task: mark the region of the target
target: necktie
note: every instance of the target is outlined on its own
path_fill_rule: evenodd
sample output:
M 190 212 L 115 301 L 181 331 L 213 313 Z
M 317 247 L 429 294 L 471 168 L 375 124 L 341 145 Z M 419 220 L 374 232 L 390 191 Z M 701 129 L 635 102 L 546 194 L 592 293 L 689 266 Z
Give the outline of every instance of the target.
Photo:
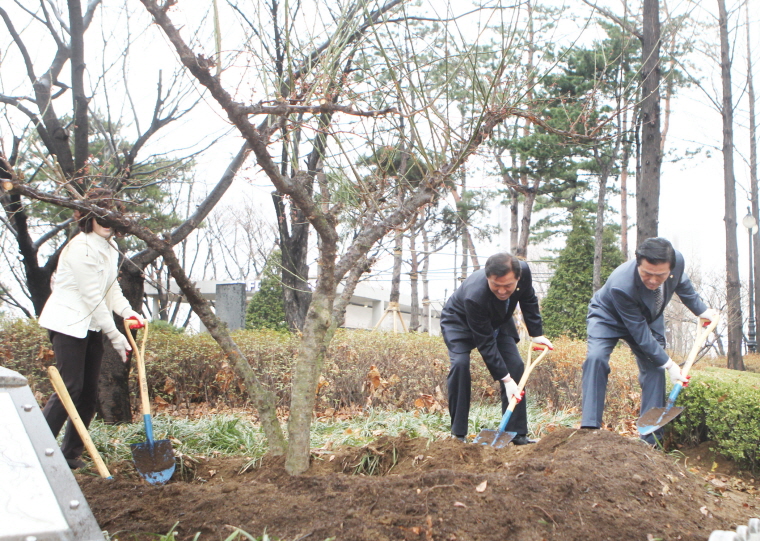
M 663 302 L 662 285 L 653 291 L 655 303 L 655 309 L 654 313 L 657 314 L 660 312 Z

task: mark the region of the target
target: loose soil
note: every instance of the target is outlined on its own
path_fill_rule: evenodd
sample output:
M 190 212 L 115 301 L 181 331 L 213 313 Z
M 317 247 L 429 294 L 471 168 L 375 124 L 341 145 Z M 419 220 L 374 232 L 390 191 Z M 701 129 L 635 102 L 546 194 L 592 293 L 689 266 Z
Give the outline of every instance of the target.
M 127 462 L 113 467 L 114 481 L 79 474 L 77 478 L 99 524 L 116 539 L 156 539 L 146 534 L 167 533 L 176 522 L 179 539 L 192 539 L 198 531 L 202 541 L 227 538 L 238 527 L 252 535 L 294 540 L 321 541 L 330 538 L 341 540 L 521 540 L 707 540 L 712 530 L 733 530 L 753 517 L 760 517 L 760 501 L 749 477 L 740 478 L 720 473 L 707 446 L 685 459 L 650 448 L 642 442 L 607 431 L 557 429 L 534 445 L 497 449 L 451 440 L 432 442 L 423 439 L 385 438 L 365 447 L 318 451 L 307 474 L 293 477 L 285 473 L 281 459 L 267 458 L 251 466 L 243 459 L 205 459 L 195 463 L 185 459 L 167 486 L 147 485 Z M 708 470 L 700 469 L 701 462 L 710 465 Z

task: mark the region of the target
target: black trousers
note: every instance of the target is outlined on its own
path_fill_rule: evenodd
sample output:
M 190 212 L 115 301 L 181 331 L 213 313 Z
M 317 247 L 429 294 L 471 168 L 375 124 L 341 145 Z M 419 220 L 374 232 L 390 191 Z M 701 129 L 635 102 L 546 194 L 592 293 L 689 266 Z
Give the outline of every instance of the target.
M 468 351 L 462 352 L 462 342 L 456 342 L 456 348 L 459 352 L 449 349 L 450 369 L 447 380 L 449 409 L 452 426 L 451 433 L 458 436 L 467 436 L 471 394 L 470 353 L 474 346 Z M 498 349 L 505 362 L 510 375 L 518 383 L 524 371 L 524 364 L 519 352 L 514 338 L 505 334 L 500 333 L 497 338 Z M 515 408 L 505 430 L 521 434 L 527 434 L 527 420 L 526 401 L 524 398 Z M 506 395 L 504 384 L 500 381 L 500 390 L 502 406 L 502 414 L 506 411 L 509 401 Z
M 98 395 L 98 383 L 104 350 L 102 332 L 89 331 L 85 338 L 75 338 L 62 333 L 52 332 L 50 334 L 56 361 L 56 367 L 60 373 L 77 411 L 85 426 L 89 426 L 96 410 Z M 43 414 L 54 436 L 58 435 L 68 417 L 66 410 L 58 395 L 54 392 L 43 409 Z M 69 419 L 61 447 L 63 456 L 68 459 L 78 458 L 84 450 L 84 445 L 72 422 Z

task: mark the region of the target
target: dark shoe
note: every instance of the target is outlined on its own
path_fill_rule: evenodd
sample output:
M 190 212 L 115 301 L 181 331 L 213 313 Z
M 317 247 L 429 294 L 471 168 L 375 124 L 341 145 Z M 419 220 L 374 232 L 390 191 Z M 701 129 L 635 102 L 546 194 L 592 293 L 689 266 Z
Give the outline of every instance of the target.
M 82 468 L 86 466 L 85 462 L 79 458 L 66 458 L 66 461 L 70 468 L 70 469 L 74 470 Z
M 511 441 L 515 445 L 520 445 L 535 444 L 537 440 L 532 440 L 528 438 L 526 434 L 519 434 Z
M 456 435 L 452 434 L 452 437 L 462 442 L 465 442 L 466 440 L 465 436 Z
M 591 426 L 581 426 L 580 429 L 589 430 L 599 430 L 599 427 Z

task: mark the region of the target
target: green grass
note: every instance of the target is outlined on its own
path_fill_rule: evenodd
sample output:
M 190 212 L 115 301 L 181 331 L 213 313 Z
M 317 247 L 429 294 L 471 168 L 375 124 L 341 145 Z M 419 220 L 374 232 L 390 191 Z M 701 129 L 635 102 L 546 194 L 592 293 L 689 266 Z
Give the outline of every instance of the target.
M 268 449 L 261 427 L 251 423 L 246 417 L 229 414 L 219 414 L 191 420 L 160 415 L 153 418 L 155 440 L 170 439 L 175 450 L 185 455 L 206 457 L 219 456 L 223 457 L 238 456 L 259 460 Z M 371 409 L 363 414 L 346 420 L 321 418 L 313 421 L 311 435 L 311 447 L 316 449 L 328 446 L 363 446 L 382 436 L 396 437 L 403 433 L 412 438 L 421 437 L 437 440 L 450 436 L 450 421 L 447 413 L 425 413 Z M 106 462 L 131 460 L 130 444 L 146 442 L 143 423 L 107 425 L 96 419 L 90 427 L 91 436 Z M 570 414 L 545 412 L 529 403 L 528 408 L 529 427 L 534 437 L 541 437 L 549 426 L 571 426 L 579 421 Z M 501 419 L 500 407 L 496 404 L 485 405 L 473 404 L 470 412 L 469 433 L 474 436 L 482 429 L 496 429 Z

